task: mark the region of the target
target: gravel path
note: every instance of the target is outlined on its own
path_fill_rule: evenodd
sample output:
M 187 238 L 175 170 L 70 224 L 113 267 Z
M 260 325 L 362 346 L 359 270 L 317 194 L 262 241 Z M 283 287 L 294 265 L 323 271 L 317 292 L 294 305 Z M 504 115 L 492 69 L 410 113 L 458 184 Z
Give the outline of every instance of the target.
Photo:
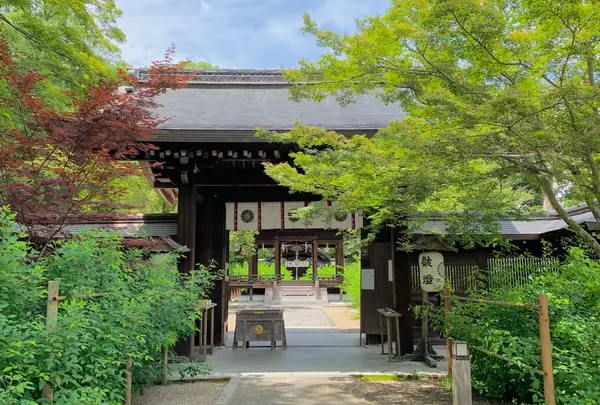
M 410 405 L 452 405 L 452 393 L 444 388 L 439 379 L 410 380 L 404 381 L 365 381 L 358 379 L 354 379 L 354 383 L 346 387 L 353 396 L 367 401 L 371 404 Z M 473 397 L 473 405 L 501 405 L 501 402 L 491 400 L 475 396 Z
M 311 405 L 331 404 L 362 405 L 452 405 L 452 393 L 443 388 L 440 379 L 396 381 L 367 381 L 351 377 L 330 378 L 318 377 L 284 377 L 266 376 L 264 377 L 248 377 L 242 378 L 240 383 L 227 405 L 286 405 L 290 404 Z M 502 403 L 475 397 L 472 405 L 500 405 Z
M 152 386 L 145 388 L 143 395 L 134 396 L 133 401 L 133 405 L 215 405 L 227 382 L 217 381 L 202 381 L 200 382 L 190 382 L 172 383 L 165 386 L 159 385 Z
M 346 306 L 324 306 L 323 310 L 331 320 L 335 327 L 341 331 L 346 332 L 360 332 L 360 321 L 357 310 L 353 308 Z

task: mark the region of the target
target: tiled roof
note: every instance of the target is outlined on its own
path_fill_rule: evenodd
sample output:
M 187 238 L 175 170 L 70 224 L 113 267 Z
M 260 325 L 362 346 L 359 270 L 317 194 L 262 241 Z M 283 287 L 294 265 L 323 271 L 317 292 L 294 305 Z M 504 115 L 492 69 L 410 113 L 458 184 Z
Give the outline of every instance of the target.
M 501 235 L 506 236 L 540 235 L 568 228 L 567 224 L 554 213 L 549 212 L 544 216 L 529 217 L 528 220 L 504 219 L 499 221 Z M 425 222 L 421 227 L 418 233 L 425 234 L 434 234 L 446 231 L 448 227 L 447 223 L 441 219 L 433 219 Z M 595 224 L 595 220 L 591 212 L 585 208 L 575 207 L 567 211 L 577 223 Z
M 284 79 L 280 70 L 262 70 L 240 69 L 185 69 L 184 72 L 198 72 L 189 82 L 193 84 L 209 84 L 218 83 L 241 84 L 247 84 L 258 83 L 263 84 L 267 83 L 278 84 L 287 84 L 286 80 Z M 147 69 L 132 69 L 128 72 L 136 77 L 143 83 L 147 78 Z
M 154 237 L 175 236 L 177 233 L 177 214 L 139 214 L 125 216 L 121 219 L 116 219 L 112 221 L 102 221 L 72 224 L 65 226 L 62 233 L 65 234 L 75 234 L 84 231 L 94 229 L 104 229 L 116 231 L 124 237 Z
M 307 125 L 322 127 L 335 130 L 354 130 L 379 129 L 385 127 L 393 120 L 403 119 L 406 115 L 398 105 L 386 105 L 373 94 L 356 95 L 354 103 L 342 107 L 334 97 L 329 97 L 319 102 L 304 100 L 297 102 L 291 100 L 286 86 L 269 88 L 248 86 L 250 87 L 232 87 L 190 88 L 173 91 L 161 96 L 157 100 L 163 107 L 158 108 L 157 112 L 168 120 L 159 129 L 164 130 L 245 131 L 253 132 L 258 127 L 274 130 L 286 130 L 292 128 L 297 120 Z
M 333 97 L 327 97 L 320 102 L 305 100 L 299 102 L 291 101 L 287 83 L 279 70 L 234 70 L 212 69 L 189 69 L 197 73 L 187 88 L 167 92 L 156 99 L 161 106 L 156 111 L 161 117 L 169 119 L 160 126 L 160 140 L 169 140 L 180 141 L 178 132 L 211 132 L 217 135 L 212 141 L 227 141 L 227 135 L 221 132 L 243 131 L 245 135 L 236 141 L 252 141 L 255 128 L 264 128 L 274 130 L 287 130 L 292 128 L 296 121 L 309 125 L 335 130 L 362 133 L 366 130 L 376 130 L 385 127 L 393 120 L 402 120 L 406 115 L 398 104 L 385 104 L 373 93 L 356 95 L 353 103 L 343 106 Z M 143 80 L 145 76 L 143 69 L 129 71 Z

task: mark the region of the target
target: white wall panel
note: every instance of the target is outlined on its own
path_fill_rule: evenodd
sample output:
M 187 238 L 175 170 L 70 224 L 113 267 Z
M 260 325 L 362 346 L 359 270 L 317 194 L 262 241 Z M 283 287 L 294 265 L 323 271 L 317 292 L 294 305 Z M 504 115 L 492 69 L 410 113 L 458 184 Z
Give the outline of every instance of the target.
M 261 229 L 281 229 L 281 202 L 262 202 L 262 224 Z

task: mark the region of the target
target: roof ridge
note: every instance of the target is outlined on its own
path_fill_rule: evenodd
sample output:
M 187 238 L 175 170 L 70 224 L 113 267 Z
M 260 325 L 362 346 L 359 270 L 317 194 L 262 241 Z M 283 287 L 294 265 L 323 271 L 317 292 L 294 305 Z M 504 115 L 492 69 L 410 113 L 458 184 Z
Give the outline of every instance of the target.
M 180 70 L 183 73 L 196 73 L 196 75 L 189 80 L 189 83 L 197 84 L 208 83 L 206 84 L 223 83 L 242 83 L 246 84 L 251 83 L 265 83 L 286 84 L 288 83 L 283 76 L 281 69 L 228 69 L 206 68 L 188 68 Z M 140 68 L 138 69 L 128 69 L 128 74 L 137 77 L 140 82 L 147 81 L 149 68 Z

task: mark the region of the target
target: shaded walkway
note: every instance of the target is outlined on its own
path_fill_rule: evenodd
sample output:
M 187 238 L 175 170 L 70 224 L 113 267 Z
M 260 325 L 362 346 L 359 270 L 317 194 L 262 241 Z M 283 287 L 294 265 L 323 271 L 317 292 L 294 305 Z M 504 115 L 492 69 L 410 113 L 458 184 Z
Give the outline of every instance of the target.
M 232 350 L 234 321 L 230 323 L 230 331 L 226 347 L 217 348 L 214 355 L 208 358 L 208 362 L 215 366 L 213 375 L 219 376 L 278 375 L 308 376 L 312 375 L 331 376 L 340 376 L 356 374 L 427 373 L 445 374 L 447 369 L 446 362 L 440 362 L 437 368 L 431 368 L 420 362 L 388 362 L 388 355 L 381 355 L 381 346 L 363 347 L 359 346 L 359 333 L 341 331 L 335 328 L 333 323 L 324 310 L 322 305 L 304 303 L 273 306 L 269 306 L 270 309 L 283 309 L 288 339 L 288 348 L 285 352 L 279 347 L 271 352 L 269 343 L 254 342 L 248 350 Z M 231 307 L 231 318 L 236 310 L 253 308 L 259 310 L 260 306 L 235 305 Z M 443 354 L 445 348 L 439 347 L 439 351 Z

